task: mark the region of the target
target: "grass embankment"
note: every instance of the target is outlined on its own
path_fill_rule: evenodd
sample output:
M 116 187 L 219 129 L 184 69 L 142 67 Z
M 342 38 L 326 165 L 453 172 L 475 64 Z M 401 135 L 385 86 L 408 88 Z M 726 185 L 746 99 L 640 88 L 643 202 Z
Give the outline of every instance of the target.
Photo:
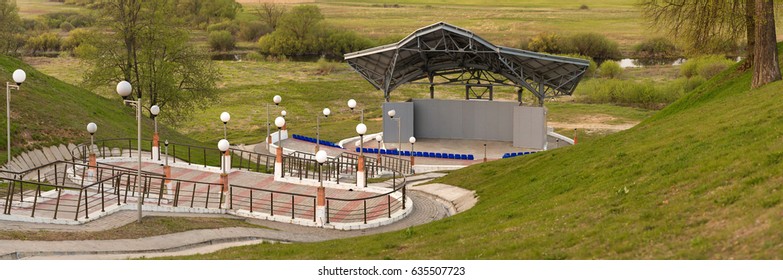
M 42 73 L 14 58 L 0 55 L 0 83 L 11 81 L 12 71 L 21 68 L 27 73 L 27 78 L 19 90 L 11 90 L 11 133 L 13 155 L 25 150 L 64 143 L 83 143 L 89 141 L 89 135 L 86 130 L 87 123 L 94 122 L 99 126 L 95 137 L 99 139 L 131 137 L 135 138 L 137 129 L 134 110 L 124 105 L 119 96 L 108 98 L 99 96 L 91 92 L 64 82 Z M 164 125 L 159 125 L 161 140 L 166 139 L 176 143 L 202 145 L 203 144 L 169 128 Z M 152 139 L 153 122 L 149 119 L 144 117 L 142 125 L 144 139 Z M 0 162 L 5 162 L 6 137 L 0 137 Z M 6 120 L 3 116 L 0 120 L 0 127 L 6 127 Z
M 0 231 L 0 240 L 54 241 L 73 240 L 101 240 L 134 239 L 202 229 L 213 229 L 231 227 L 240 227 L 263 228 L 264 227 L 248 223 L 241 219 L 217 218 L 185 217 L 167 217 L 149 216 L 143 218 L 141 224 L 135 222 L 110 230 L 90 232 L 88 231 L 72 232 L 54 231 Z
M 776 82 L 749 92 L 751 73 L 737 73 L 733 67 L 634 128 L 583 144 L 528 156 L 496 161 L 458 170 L 443 178 L 442 182 L 478 191 L 479 201 L 475 207 L 456 216 L 403 231 L 350 239 L 310 244 L 266 244 L 236 248 L 192 258 L 243 259 L 261 258 L 284 259 L 569 259 L 601 258 L 638 259 L 750 259 L 783 257 L 783 207 L 781 199 L 783 156 L 783 102 L 783 82 Z

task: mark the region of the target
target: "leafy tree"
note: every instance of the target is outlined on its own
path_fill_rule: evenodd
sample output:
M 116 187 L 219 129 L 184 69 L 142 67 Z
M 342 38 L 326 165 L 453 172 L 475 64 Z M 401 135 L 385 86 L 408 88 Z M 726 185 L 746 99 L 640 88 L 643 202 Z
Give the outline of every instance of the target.
M 727 42 L 738 42 L 744 39 L 748 46 L 748 56 L 745 67 L 750 67 L 752 62 L 754 79 L 751 87 L 756 88 L 769 82 L 780 79 L 780 71 L 777 62 L 777 53 L 776 49 L 773 0 L 707 0 L 701 1 L 679 0 L 641 0 L 644 15 L 655 25 L 667 30 L 673 35 L 683 39 L 692 51 L 706 53 L 720 52 Z
M 104 19 L 111 32 L 96 38 L 89 43 L 96 47 L 91 49 L 95 51 L 84 55 L 93 68 L 85 74 L 85 84 L 94 87 L 116 84 L 120 80 L 129 81 L 133 86 L 133 93 L 130 98 L 143 97 L 144 107 L 149 108 L 153 103 L 158 105 L 167 112 L 160 116 L 174 122 L 191 113 L 194 108 L 203 108 L 216 97 L 215 84 L 219 77 L 211 62 L 205 54 L 189 44 L 189 33 L 182 21 L 175 17 L 170 16 L 174 11 L 175 6 L 172 1 L 162 0 L 106 0 L 103 6 Z
M 0 53 L 5 53 L 16 52 L 23 42 L 19 42 L 22 37 L 20 36 L 21 30 L 21 20 L 18 14 L 18 8 L 15 0 L 0 0 Z
M 273 30 L 276 30 L 281 17 L 287 12 L 284 6 L 274 3 L 264 3 L 254 9 L 254 11 L 261 19 L 264 22 Z
M 279 27 L 285 31 L 291 33 L 297 40 L 304 40 L 317 34 L 315 33 L 319 24 L 324 18 L 317 6 L 313 5 L 301 5 L 295 7 L 288 13 L 281 17 Z

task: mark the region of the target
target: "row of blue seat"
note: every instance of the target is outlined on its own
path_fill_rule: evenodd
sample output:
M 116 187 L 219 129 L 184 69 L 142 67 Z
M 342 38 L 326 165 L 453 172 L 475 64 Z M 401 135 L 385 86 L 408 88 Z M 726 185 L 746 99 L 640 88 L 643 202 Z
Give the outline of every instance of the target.
M 449 159 L 474 160 L 474 156 L 471 154 L 459 154 L 443 153 L 427 152 L 415 151 L 413 156 L 420 157 L 427 157 Z M 391 150 L 372 148 L 362 148 L 364 153 L 394 155 L 400 155 L 400 153 L 404 156 L 411 156 L 411 151 L 405 151 Z M 361 148 L 356 147 L 355 151 L 359 152 Z
M 506 153 L 501 157 L 504 158 L 509 158 L 518 156 L 532 154 L 537 152 L 535 151 L 524 151 L 526 152 L 521 152 L 515 153 L 517 152 L 511 153 Z
M 301 135 L 294 134 L 291 136 L 295 139 L 314 143 L 320 143 L 320 145 L 323 145 L 336 148 L 343 148 L 339 146 L 336 143 L 324 140 L 320 140 L 320 141 L 315 138 L 305 136 Z

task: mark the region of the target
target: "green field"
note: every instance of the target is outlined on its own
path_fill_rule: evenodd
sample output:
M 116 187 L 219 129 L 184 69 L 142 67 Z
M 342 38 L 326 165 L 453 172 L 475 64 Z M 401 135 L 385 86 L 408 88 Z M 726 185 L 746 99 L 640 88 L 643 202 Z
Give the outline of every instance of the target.
M 191 256 L 195 259 L 595 259 L 777 259 L 783 257 L 783 208 L 780 170 L 783 166 L 783 144 L 780 140 L 783 123 L 783 82 L 779 81 L 749 92 L 751 74 L 731 68 L 692 93 L 633 128 L 583 144 L 528 156 L 496 161 L 454 171 L 439 181 L 477 191 L 480 200 L 474 208 L 443 220 L 397 232 L 311 244 L 265 244 L 229 249 L 211 254 Z

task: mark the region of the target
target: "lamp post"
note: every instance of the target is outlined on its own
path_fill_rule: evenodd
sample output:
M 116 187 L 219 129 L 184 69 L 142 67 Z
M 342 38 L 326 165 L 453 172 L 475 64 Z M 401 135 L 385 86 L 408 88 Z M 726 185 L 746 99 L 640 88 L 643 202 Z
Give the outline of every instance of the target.
M 577 143 L 577 128 L 574 128 L 574 145 L 578 144 Z
M 269 108 L 269 104 L 266 104 L 267 118 L 267 145 L 267 152 L 271 152 L 269 150 L 269 145 L 271 142 L 270 126 L 271 126 L 270 120 L 270 116 L 269 112 L 270 112 Z M 273 102 L 275 103 L 275 106 L 279 106 L 279 104 L 282 100 L 281 96 L 276 94 L 273 98 Z
M 321 115 L 317 116 L 317 122 L 316 141 L 315 152 L 318 153 L 320 149 L 320 116 Z M 331 112 L 329 108 L 324 108 L 322 112 L 324 117 L 324 118 L 328 118 Z
M 231 163 L 225 162 L 229 159 L 224 155 L 221 162 L 221 168 L 220 181 L 222 186 L 221 189 L 221 198 L 220 205 L 223 205 L 223 198 L 225 194 L 228 189 L 228 175 L 226 171 L 226 166 Z M 230 145 L 229 141 L 225 139 L 221 139 L 217 144 L 218 148 L 222 153 L 227 154 L 229 149 Z
M 283 144 L 281 134 L 281 130 L 285 125 L 286 121 L 282 116 L 278 116 L 275 120 L 275 124 L 278 129 L 278 137 L 279 143 L 276 152 L 275 168 L 274 171 L 275 179 L 279 179 L 283 177 L 282 163 L 283 159 Z
M 95 167 L 97 167 L 97 159 L 95 154 L 93 150 L 94 140 L 94 134 L 97 130 L 97 126 L 95 123 L 91 122 L 87 125 L 87 130 L 90 135 L 89 158 L 89 174 L 91 178 L 93 176 L 95 171 Z
M 367 128 L 365 124 L 361 123 L 356 126 L 356 131 L 360 137 L 360 155 L 358 160 L 357 173 L 357 187 L 366 187 L 365 166 L 365 160 L 363 154 L 363 135 L 367 132 Z
M 396 119 L 398 124 L 398 144 L 397 148 L 398 152 L 398 158 L 401 158 L 401 117 L 397 117 Z M 388 116 L 392 119 L 395 119 L 396 112 L 397 111 L 392 109 L 387 112 Z
M 320 185 L 317 190 L 316 201 L 316 220 L 319 225 L 323 225 L 326 214 L 325 207 L 325 189 L 323 185 L 323 175 L 322 168 L 323 170 L 323 165 L 327 160 L 327 153 L 324 151 L 317 151 L 315 157 L 319 165 L 319 177 Z
M 157 122 L 157 116 L 160 112 L 160 109 L 158 105 L 154 105 L 150 107 L 150 113 L 152 118 L 154 122 L 154 130 L 152 148 L 152 157 L 153 161 L 158 161 L 160 160 L 159 155 L 160 155 L 159 146 L 159 138 Z
M 410 160 L 411 162 L 411 171 L 413 171 L 414 161 L 414 145 L 416 141 L 416 138 L 413 136 L 412 135 L 409 139 L 409 141 L 411 145 L 411 152 L 410 150 L 411 156 Z
M 281 116 L 285 119 L 287 115 L 287 111 L 286 110 L 282 110 L 280 114 L 281 114 Z M 284 126 L 283 125 L 282 130 L 286 131 L 284 130 L 287 130 L 286 126 Z
M 485 143 L 483 144 L 484 148 L 484 155 L 483 162 L 487 162 L 487 144 Z
M 220 118 L 224 125 L 224 139 L 227 139 L 227 122 L 229 122 L 230 118 L 230 114 L 227 112 L 223 112 L 220 114 Z
M 138 222 L 141 223 L 142 219 L 142 207 L 144 195 L 144 190 L 141 189 L 141 180 L 142 182 L 141 173 L 142 165 L 141 161 L 142 157 L 141 144 L 141 115 L 142 97 L 140 92 L 139 92 L 136 100 L 125 100 L 132 93 L 132 87 L 130 83 L 126 81 L 120 81 L 116 87 L 116 92 L 124 99 L 123 102 L 135 107 L 136 111 L 137 127 L 137 147 L 138 159 L 137 178 L 136 182 L 139 190 L 140 190 L 140 195 L 137 202 Z
M 352 112 L 357 105 L 357 102 L 353 99 L 349 99 L 347 103 Z M 360 123 L 363 123 L 364 115 L 364 108 L 360 109 L 361 113 L 361 116 Z
M 11 143 L 10 120 L 10 91 L 13 87 L 13 89 L 20 90 L 20 86 L 26 79 L 26 74 L 22 69 L 18 69 L 13 72 L 12 77 L 15 83 L 15 85 L 8 82 L 6 84 L 7 92 L 6 96 L 7 106 L 7 151 L 8 155 L 7 159 L 7 163 L 11 161 Z
M 378 162 L 379 164 L 381 161 L 381 156 L 380 152 L 381 146 L 382 136 L 379 134 L 377 134 L 375 138 L 378 144 L 378 150 L 377 154 Z

